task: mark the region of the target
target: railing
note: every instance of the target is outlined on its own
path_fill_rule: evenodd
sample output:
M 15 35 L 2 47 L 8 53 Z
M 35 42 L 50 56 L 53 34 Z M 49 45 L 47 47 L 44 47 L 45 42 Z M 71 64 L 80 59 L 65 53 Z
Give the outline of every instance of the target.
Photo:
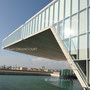
M 78 63 L 75 62 L 77 67 L 78 67 L 79 70 L 84 81 L 86 82 L 86 77 L 84 73 L 80 67 Z

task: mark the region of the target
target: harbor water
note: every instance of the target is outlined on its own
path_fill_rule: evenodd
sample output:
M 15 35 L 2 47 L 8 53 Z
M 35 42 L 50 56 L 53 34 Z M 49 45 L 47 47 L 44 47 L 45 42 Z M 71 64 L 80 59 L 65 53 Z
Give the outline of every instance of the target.
M 8 75 L 0 75 L 0 90 L 83 90 L 79 82 L 77 81 L 79 80 L 61 80 L 58 78 L 47 76 L 14 76 L 10 75 L 12 76 Z

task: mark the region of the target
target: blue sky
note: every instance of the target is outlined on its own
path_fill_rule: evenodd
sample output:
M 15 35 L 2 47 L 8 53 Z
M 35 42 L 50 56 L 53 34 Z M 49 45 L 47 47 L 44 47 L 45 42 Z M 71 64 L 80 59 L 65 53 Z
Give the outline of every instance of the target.
M 0 47 L 1 47 L 2 40 L 12 32 L 25 22 L 29 19 L 44 7 L 53 0 L 0 0 Z M 45 68 L 69 68 L 69 64 L 68 66 L 67 62 L 64 62 L 64 67 L 63 66 L 63 62 L 59 62 L 46 59 L 37 57 L 29 56 L 31 55 L 26 55 L 18 53 L 12 52 L 6 50 L 2 50 L 0 49 L 0 66 L 6 64 L 4 65 L 9 65 L 13 66 L 18 65 L 16 66 L 21 66 L 36 67 L 42 67 L 44 65 L 47 67 Z

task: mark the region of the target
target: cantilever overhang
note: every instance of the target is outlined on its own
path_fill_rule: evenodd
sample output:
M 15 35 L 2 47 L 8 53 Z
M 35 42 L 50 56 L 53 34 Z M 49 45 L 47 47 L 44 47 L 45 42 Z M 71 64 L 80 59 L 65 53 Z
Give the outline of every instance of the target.
M 27 38 L 20 41 L 9 46 L 4 48 L 5 49 L 7 49 L 13 51 L 22 53 L 31 55 L 36 56 L 37 56 L 50 59 L 57 60 L 66 60 L 65 56 L 62 51 L 53 33 L 51 29 L 52 28 L 48 28 L 46 29 L 41 31 L 37 33 L 32 35 L 33 36 L 30 36 Z

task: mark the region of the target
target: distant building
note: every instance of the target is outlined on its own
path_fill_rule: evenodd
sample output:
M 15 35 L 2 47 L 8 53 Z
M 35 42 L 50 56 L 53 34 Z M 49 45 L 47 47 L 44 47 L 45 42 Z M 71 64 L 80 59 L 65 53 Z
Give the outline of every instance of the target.
M 27 67 L 17 67 L 16 70 L 28 70 Z
M 50 70 L 46 69 L 43 71 L 47 72 Z

